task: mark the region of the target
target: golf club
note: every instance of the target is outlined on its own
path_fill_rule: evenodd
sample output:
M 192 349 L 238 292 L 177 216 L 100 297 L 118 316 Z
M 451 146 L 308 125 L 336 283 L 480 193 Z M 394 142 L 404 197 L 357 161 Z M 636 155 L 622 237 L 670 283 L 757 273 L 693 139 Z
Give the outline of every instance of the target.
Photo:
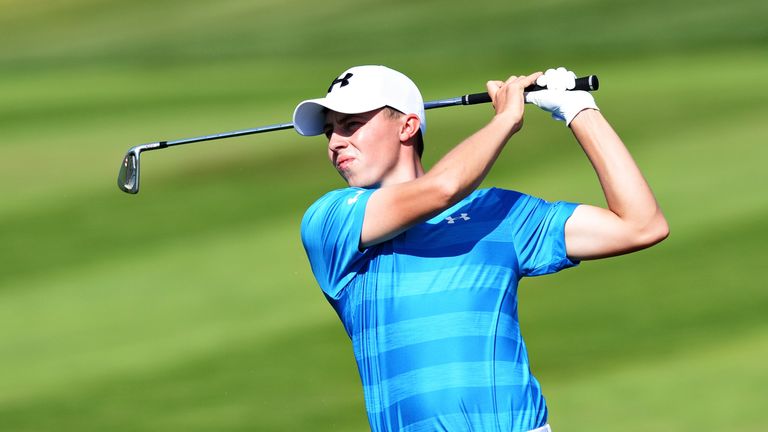
M 178 145 L 229 138 L 293 128 L 293 123 L 282 123 L 255 128 L 169 141 L 162 141 L 138 145 L 130 148 L 122 161 L 117 180 L 119 188 L 126 193 L 135 194 L 139 193 L 140 165 L 140 156 L 142 152 L 160 149 Z M 483 92 L 445 99 L 426 102 L 425 109 L 430 109 L 458 105 L 471 105 L 492 102 L 488 93 Z M 591 75 L 585 77 L 577 78 L 574 90 L 596 91 L 599 87 L 599 82 L 597 76 Z M 547 88 L 535 85 L 524 88 L 526 92 L 544 90 Z

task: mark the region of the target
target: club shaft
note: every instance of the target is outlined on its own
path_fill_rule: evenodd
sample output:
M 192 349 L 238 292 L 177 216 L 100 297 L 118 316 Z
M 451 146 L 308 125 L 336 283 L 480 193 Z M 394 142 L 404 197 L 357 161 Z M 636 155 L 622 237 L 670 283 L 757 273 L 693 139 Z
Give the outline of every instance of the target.
M 294 128 L 292 123 L 281 123 L 249 129 L 240 130 L 177 140 L 166 141 L 162 141 L 145 146 L 142 150 L 153 150 L 178 145 L 236 137 Z M 471 105 L 492 102 L 488 93 L 483 92 L 451 98 L 425 102 L 425 109 L 431 109 L 459 105 Z M 592 75 L 584 77 L 577 78 L 574 90 L 578 90 L 593 91 L 599 89 L 599 82 L 596 75 Z M 546 89 L 546 87 L 542 87 L 535 85 L 525 88 L 525 92 L 537 91 Z
M 259 127 L 257 128 L 240 130 L 196 137 L 169 141 L 161 141 L 158 148 L 162 148 L 177 145 L 181 145 L 190 143 L 208 141 L 242 136 L 273 131 L 289 129 L 293 128 L 293 123 L 280 123 L 282 124 L 277 124 Z

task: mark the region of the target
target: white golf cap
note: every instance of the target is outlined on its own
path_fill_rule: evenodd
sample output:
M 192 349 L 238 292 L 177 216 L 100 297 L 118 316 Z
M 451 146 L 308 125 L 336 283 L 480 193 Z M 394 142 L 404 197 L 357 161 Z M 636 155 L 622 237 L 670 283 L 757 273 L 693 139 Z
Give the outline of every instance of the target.
M 404 74 L 384 66 L 377 65 L 356 66 L 347 70 L 331 83 L 326 97 L 304 101 L 298 104 L 293 115 L 293 125 L 298 133 L 305 136 L 319 135 L 323 133 L 326 117 L 326 109 L 346 114 L 363 113 L 387 106 L 406 114 L 415 114 L 420 118 L 422 135 L 426 131 L 426 123 L 423 99 L 416 85 Z

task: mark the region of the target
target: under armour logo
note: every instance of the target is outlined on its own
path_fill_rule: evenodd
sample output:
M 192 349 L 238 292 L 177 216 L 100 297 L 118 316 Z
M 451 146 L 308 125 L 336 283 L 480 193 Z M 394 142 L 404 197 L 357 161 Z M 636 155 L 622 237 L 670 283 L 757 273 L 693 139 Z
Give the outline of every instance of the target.
M 340 87 L 343 87 L 349 84 L 349 80 L 353 75 L 354 74 L 347 72 L 344 77 L 338 78 L 334 80 L 328 89 L 328 93 L 330 93 L 333 89 L 333 88 L 336 84 L 340 84 L 339 88 Z
M 357 202 L 360 196 L 361 195 L 365 192 L 363 191 L 357 191 L 355 196 L 351 198 L 348 199 L 347 202 L 348 205 L 351 205 Z
M 461 213 L 458 217 L 454 218 L 450 216 L 444 219 L 448 221 L 448 224 L 453 224 L 458 220 L 462 220 L 467 221 L 471 219 L 468 215 L 467 213 Z

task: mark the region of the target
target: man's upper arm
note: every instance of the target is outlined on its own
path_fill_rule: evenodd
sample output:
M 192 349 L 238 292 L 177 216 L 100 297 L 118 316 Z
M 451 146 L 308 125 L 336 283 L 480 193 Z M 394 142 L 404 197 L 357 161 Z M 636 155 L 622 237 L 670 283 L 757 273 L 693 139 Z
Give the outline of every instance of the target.
M 641 227 L 631 225 L 621 219 L 618 215 L 607 209 L 589 205 L 579 205 L 568 220 L 565 227 L 566 249 L 569 257 L 580 260 L 596 259 L 624 254 L 648 247 L 663 239 L 656 233 L 655 226 Z

